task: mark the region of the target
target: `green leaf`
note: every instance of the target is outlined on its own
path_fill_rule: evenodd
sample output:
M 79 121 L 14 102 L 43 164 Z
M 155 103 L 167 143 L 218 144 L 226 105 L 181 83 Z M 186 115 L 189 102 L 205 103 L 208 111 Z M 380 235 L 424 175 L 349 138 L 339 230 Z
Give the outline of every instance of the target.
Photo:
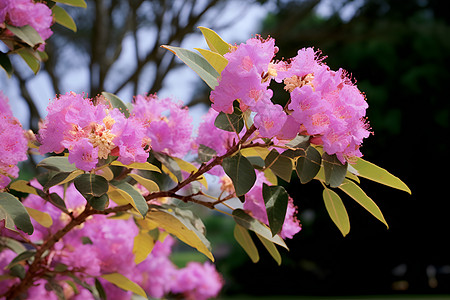
M 385 185 L 394 188 L 404 191 L 410 194 L 412 193 L 408 186 L 404 183 L 397 177 L 391 174 L 384 169 L 372 163 L 362 159 L 358 158 L 356 163 L 351 166 L 358 171 L 358 176 L 363 177 L 368 179 Z
M 19 254 L 25 251 L 26 251 L 26 247 L 21 243 L 14 239 L 9 237 L 0 236 L 0 253 L 5 247 L 10 249 L 16 253 Z
M 270 168 L 273 172 L 276 175 L 286 181 L 289 182 L 291 178 L 293 167 L 293 160 L 290 158 L 282 154 L 278 153 L 278 151 L 274 149 L 272 149 L 265 159 L 265 164 L 266 168 Z
M 260 240 L 271 256 L 272 256 L 279 266 L 281 265 L 282 261 L 281 255 L 280 254 L 274 243 L 261 236 L 258 233 L 257 235 Z
M 233 113 L 232 114 L 228 114 L 221 112 L 219 114 L 216 118 L 214 124 L 217 128 L 227 131 L 232 132 L 236 132 L 234 133 L 239 134 L 242 130 L 244 126 L 244 121 L 242 112 L 236 108 L 235 108 Z
M 178 57 L 187 65 L 198 74 L 211 89 L 214 89 L 218 84 L 217 78 L 221 75 L 209 64 L 209 62 L 199 54 L 195 52 L 182 48 L 165 45 L 160 46 L 172 52 Z
M 8 55 L 7 54 L 0 51 L 0 66 L 4 69 L 8 76 L 9 77 L 11 77 L 13 72 L 13 68 L 10 60 Z
M 184 180 L 183 179 L 180 166 L 178 164 L 173 158 L 163 153 L 155 152 L 153 153 L 156 159 L 161 162 L 162 165 L 166 167 L 167 171 L 171 172 L 168 174 L 169 176 L 172 174 L 171 178 L 176 182 L 180 182 Z M 164 172 L 164 167 L 163 170 Z
M 300 182 L 304 184 L 312 180 L 316 176 L 319 171 L 321 167 L 321 156 L 318 150 L 311 146 L 309 146 L 306 151 L 305 155 L 298 158 L 296 164 L 296 171 L 300 179 Z
M 325 183 L 333 187 L 337 187 L 342 184 L 344 180 L 347 173 L 347 162 L 344 164 L 341 163 L 335 154 L 330 155 L 324 152 L 322 158 L 324 168 L 325 178 Z
M 331 218 L 343 235 L 344 237 L 349 233 L 350 229 L 350 225 L 348 215 L 346 210 L 339 195 L 332 190 L 324 187 L 323 195 L 323 199 L 325 203 L 326 208 Z
M 385 224 L 388 229 L 389 227 L 381 211 L 374 201 L 369 197 L 366 194 L 357 184 L 350 180 L 346 180 L 338 187 L 345 192 L 375 217 L 380 221 Z
M 223 161 L 222 166 L 225 172 L 231 179 L 235 188 L 236 196 L 241 196 L 247 193 L 253 186 L 256 180 L 256 174 L 254 169 L 250 161 L 239 153 L 238 153 L 230 157 L 225 158 Z
M 221 55 L 223 55 L 229 52 L 230 50 L 231 45 L 224 41 L 217 33 L 210 29 L 205 27 L 198 27 L 201 31 L 208 45 L 211 50 L 220 54 Z
M 27 64 L 34 73 L 35 74 L 37 74 L 40 69 L 40 60 L 39 56 L 36 56 L 31 49 L 26 48 L 22 48 L 16 51 Z
M 95 278 L 95 287 L 98 293 L 100 299 L 102 300 L 106 300 L 107 298 L 106 293 L 101 283 L 98 279 L 99 278 Z
M 55 193 L 51 193 L 48 198 L 43 195 L 42 196 L 55 206 L 61 210 L 66 213 L 70 213 L 69 212 L 66 207 L 64 200 L 57 194 Z
M 30 235 L 33 233 L 34 229 L 27 211 L 21 202 L 17 198 L 10 194 L 4 192 L 0 192 L 0 220 L 5 220 L 5 227 L 11 230 L 16 231 L 15 226 L 19 229 Z
M 17 180 L 13 182 L 12 182 L 9 187 L 10 189 L 18 191 L 24 193 L 39 195 L 35 188 L 29 185 L 29 182 L 24 180 Z
M 202 56 L 211 64 L 216 71 L 220 74 L 227 65 L 228 64 L 228 60 L 218 53 L 216 52 L 211 52 L 213 51 L 197 48 L 193 48 L 198 51 L 199 51 Z
M 257 248 L 252 239 L 251 236 L 247 230 L 241 226 L 237 224 L 236 223 L 234 230 L 234 236 L 236 240 L 248 255 L 254 264 L 255 263 L 259 261 L 259 254 Z
M 124 192 L 129 196 L 130 196 L 133 201 L 131 203 L 138 211 L 144 218 L 148 211 L 148 205 L 146 201 L 140 192 L 136 190 L 133 186 L 126 182 L 114 182 L 114 181 L 110 183 L 118 189 Z
M 65 9 L 58 5 L 54 5 L 52 8 L 53 18 L 55 22 L 75 32 L 77 31 L 77 28 L 75 23 L 71 16 L 69 15 Z
M 78 7 L 87 8 L 87 6 L 85 0 L 54 0 L 52 1 L 56 2 L 69 5 L 72 6 Z
M 127 119 L 130 115 L 130 113 L 127 107 L 121 99 L 117 96 L 111 93 L 106 92 L 102 92 L 102 95 L 110 102 L 112 107 L 114 108 L 118 108 L 125 116 Z
M 69 163 L 68 158 L 69 157 L 63 156 L 53 156 L 44 159 L 36 165 L 39 167 L 42 167 L 47 169 L 56 171 L 61 172 L 72 172 L 76 170 L 77 169 L 74 164 Z
M 93 174 L 82 174 L 75 178 L 74 183 L 76 188 L 86 199 L 89 197 L 100 197 L 104 195 L 108 190 L 108 181 L 103 177 L 99 175 Z
M 282 238 L 278 235 L 273 236 L 270 229 L 267 226 L 251 216 L 241 209 L 235 209 L 232 214 L 235 222 L 246 229 L 250 230 L 260 235 L 268 240 L 281 246 L 287 249 L 288 248 Z
M 56 173 L 44 186 L 42 191 L 47 192 L 52 186 L 63 184 L 72 180 L 83 173 L 83 171 L 81 170 L 76 170 L 72 172 L 62 172 Z
M 267 213 L 269 223 L 271 231 L 273 236 L 280 232 L 283 226 L 286 214 L 288 204 L 288 200 L 289 196 L 285 190 L 282 186 L 270 186 L 264 183 L 262 191 Z
M 35 253 L 36 255 L 36 250 L 28 250 L 18 254 L 7 266 L 6 268 L 10 268 L 16 265 L 22 261 L 27 260 L 30 258 L 34 257 Z
M 140 286 L 123 275 L 119 273 L 109 273 L 111 274 L 107 274 L 101 275 L 102 278 L 106 280 L 120 288 L 127 291 L 130 291 L 136 294 L 145 298 L 147 298 L 147 296 L 145 292 Z
M 44 43 L 44 41 L 39 34 L 34 28 L 29 25 L 21 26 L 23 27 L 17 27 L 10 25 L 6 24 L 6 28 L 12 32 L 15 35 L 27 44 L 32 47 L 36 46 L 36 45 Z
M 215 261 L 211 251 L 210 243 L 206 238 L 204 234 L 204 227 L 203 222 L 190 211 L 188 210 L 183 210 L 174 206 L 152 206 L 151 210 L 147 215 L 146 219 L 153 221 L 157 226 L 162 228 L 169 233 L 175 236 L 182 241 L 207 256 L 211 261 Z
M 202 144 L 200 144 L 198 150 L 198 158 L 201 163 L 206 162 L 207 162 L 212 159 L 217 155 L 217 152 L 213 149 L 206 146 Z

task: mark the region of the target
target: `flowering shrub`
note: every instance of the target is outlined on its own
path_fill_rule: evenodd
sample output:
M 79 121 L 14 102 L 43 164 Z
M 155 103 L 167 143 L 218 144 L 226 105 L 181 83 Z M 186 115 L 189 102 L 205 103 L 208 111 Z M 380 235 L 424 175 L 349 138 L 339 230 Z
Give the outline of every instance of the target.
M 199 53 L 177 47 L 165 46 L 199 74 L 211 89 L 212 109 L 204 116 L 197 133 L 193 133 L 192 119 L 186 108 L 170 99 L 159 99 L 156 95 L 136 96 L 131 104 L 126 105 L 115 95 L 105 92 L 93 99 L 71 92 L 56 97 L 47 107 L 48 114 L 35 137 L 29 133 L 30 146 L 47 156 L 37 166 L 47 170 L 31 181 L 9 179 L 17 177 L 17 163 L 26 159 L 27 143 L 20 125 L 12 115 L 3 96 L 0 102 L 0 112 L 4 121 L 0 125 L 1 154 L 0 159 L 0 231 L 1 294 L 6 298 L 129 299 L 135 294 L 145 297 L 161 297 L 172 294 L 191 299 L 205 299 L 217 296 L 224 282 L 211 263 L 191 263 L 179 270 L 169 259 L 174 237 L 215 261 L 203 222 L 195 213 L 197 206 L 204 206 L 235 220 L 234 237 L 255 263 L 260 257 L 253 239 L 257 236 L 277 263 L 282 264 L 277 245 L 287 249 L 284 239 L 293 238 L 302 228 L 296 213 L 299 209 L 283 187 L 278 184 L 278 177 L 290 182 L 294 170 L 302 184 L 317 179 L 323 186 L 322 197 L 329 215 L 344 236 L 351 230 L 347 212 L 337 191 L 344 192 L 387 226 L 383 215 L 373 200 L 366 195 L 358 185 L 362 177 L 408 192 L 409 188 L 398 178 L 361 158 L 360 145 L 370 134 L 365 115 L 368 106 L 364 96 L 343 70 L 331 71 L 312 48 L 301 49 L 295 58 L 277 61 L 275 40 L 255 37 L 240 45 L 229 45 L 213 31 L 202 27 L 202 32 L 211 50 L 199 49 Z M 283 86 L 290 99 L 285 107 L 272 103 L 271 79 Z M 213 176 L 220 178 L 220 194 L 216 195 L 208 186 Z M 12 191 L 25 193 L 23 200 L 13 196 Z M 189 210 L 178 204 L 184 202 L 193 204 Z M 12 19 L 8 12 L 4 20 Z

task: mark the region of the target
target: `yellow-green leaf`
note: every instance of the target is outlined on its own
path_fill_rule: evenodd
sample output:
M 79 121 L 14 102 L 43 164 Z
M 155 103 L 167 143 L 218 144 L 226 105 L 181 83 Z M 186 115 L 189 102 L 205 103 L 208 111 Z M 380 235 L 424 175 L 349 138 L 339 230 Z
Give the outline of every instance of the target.
M 178 218 L 170 213 L 174 212 L 170 208 L 167 212 L 159 210 L 153 209 L 147 214 L 147 218 L 155 222 L 159 226 L 185 243 L 196 249 L 200 252 L 204 254 L 212 261 L 214 261 L 214 258 L 209 248 L 209 243 L 203 235 L 196 229 L 192 225 L 187 222 L 183 222 Z
M 131 177 L 135 180 L 140 184 L 146 188 L 150 193 L 154 192 L 158 192 L 160 190 L 158 185 L 157 184 L 157 183 L 152 180 L 145 178 L 137 174 L 136 174 L 131 173 L 127 175 Z
M 35 74 L 37 74 L 40 69 L 40 58 L 38 58 L 34 55 L 33 54 L 32 50 L 31 50 L 27 48 L 22 48 L 18 50 L 17 51 L 17 52 L 27 64 L 34 73 Z
M 51 217 L 48 213 L 44 212 L 28 207 L 25 206 L 25 208 L 30 216 L 37 222 L 41 225 L 47 228 L 49 228 L 53 223 L 53 221 Z
M 132 197 L 126 192 L 111 185 L 109 185 L 109 188 L 107 193 L 108 197 L 118 205 L 122 205 L 131 204 L 136 211 L 139 212 L 139 211 Z
M 140 286 L 123 275 L 119 273 L 109 273 L 111 274 L 107 274 L 101 275 L 102 278 L 106 280 L 120 288 L 134 293 L 145 298 L 147 298 L 147 296 L 145 292 Z
M 54 5 L 52 8 L 53 17 L 55 22 L 75 32 L 77 31 L 77 28 L 75 23 L 71 16 L 62 7 L 58 5 Z
M 274 259 L 277 263 L 279 265 L 281 265 L 282 259 L 280 254 L 274 243 L 261 236 L 258 233 L 257 235 L 258 237 L 262 243 L 269 253 Z
M 141 231 L 134 237 L 133 253 L 135 256 L 135 264 L 139 264 L 140 262 L 144 261 L 151 252 L 155 244 L 155 242 L 151 236 L 146 232 L 148 231 Z
M 153 171 L 161 173 L 161 171 L 158 167 L 147 162 L 143 163 L 137 163 L 137 162 L 129 164 L 130 165 L 125 165 L 122 163 L 118 161 L 115 161 L 110 164 L 114 166 L 119 166 L 128 168 L 133 169 L 137 169 L 144 170 Z
M 228 63 L 228 60 L 224 57 L 218 53 L 209 50 L 198 48 L 193 48 L 198 51 L 199 51 L 202 56 L 209 62 L 218 73 L 221 73 Z
M 251 236 L 247 230 L 241 226 L 237 224 L 235 226 L 234 232 L 234 236 L 236 240 L 248 255 L 254 264 L 255 263 L 259 261 L 259 254 L 257 248 L 252 239 Z
M 210 29 L 205 27 L 198 27 L 201 31 L 208 45 L 211 50 L 220 54 L 223 55 L 229 52 L 230 50 L 231 45 L 224 41 L 217 33 Z
M 270 152 L 271 151 L 267 148 L 259 147 L 252 147 L 250 148 L 245 148 L 240 150 L 241 154 L 246 157 L 253 156 L 258 156 L 262 158 L 264 160 Z
M 85 0 L 53 0 L 54 2 L 58 2 L 63 4 L 67 4 L 67 5 L 79 7 L 86 8 L 87 6 Z
M 198 171 L 198 170 L 195 166 L 190 163 L 176 157 L 172 157 L 178 165 L 180 168 L 182 170 L 189 173 L 194 173 Z M 203 176 L 198 179 L 198 180 L 207 190 L 208 186 L 208 185 L 205 177 Z
M 350 225 L 348 215 L 346 210 L 339 195 L 332 190 L 324 187 L 323 196 L 326 208 L 331 218 L 343 235 L 344 237 L 349 233 L 350 229 Z
M 375 217 L 383 223 L 388 227 L 389 227 L 380 209 L 371 198 L 367 196 L 365 192 L 356 184 L 352 181 L 346 179 L 343 184 L 339 188 L 345 192 Z
M 38 195 L 36 189 L 28 184 L 28 181 L 22 180 L 17 180 L 13 182 L 12 182 L 9 188 L 23 193 L 27 193 L 31 194 Z
M 384 169 L 372 163 L 362 159 L 358 158 L 356 163 L 351 166 L 358 171 L 358 176 L 360 176 L 368 179 L 388 186 L 394 188 L 404 191 L 410 194 L 412 193 L 408 186 L 404 183 L 397 177 L 391 174 Z
M 110 181 L 114 178 L 114 174 L 113 173 L 109 167 L 103 167 L 105 168 L 98 169 L 96 172 L 96 174 L 101 176 L 105 178 L 108 181 Z

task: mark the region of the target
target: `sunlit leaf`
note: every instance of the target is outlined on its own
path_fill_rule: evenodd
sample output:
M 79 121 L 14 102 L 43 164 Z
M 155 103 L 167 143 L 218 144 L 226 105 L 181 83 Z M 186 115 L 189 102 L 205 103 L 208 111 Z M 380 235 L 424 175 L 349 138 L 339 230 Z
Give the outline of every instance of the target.
M 276 261 L 278 265 L 281 265 L 282 261 L 281 255 L 273 242 L 268 240 L 262 236 L 258 234 L 257 235 L 258 237 L 262 243 L 269 253 L 274 259 Z
M 126 202 L 131 204 L 141 215 L 143 218 L 147 214 L 148 208 L 146 201 L 140 192 L 136 190 L 133 186 L 126 182 L 116 182 L 112 181 L 111 183 L 116 189 Z M 118 204 L 115 199 L 110 198 Z M 109 190 L 108 193 L 109 195 Z
M 217 33 L 210 29 L 205 27 L 198 27 L 201 31 L 208 45 L 211 50 L 220 54 L 221 55 L 223 55 L 229 52 L 230 50 L 231 45 L 224 41 Z
M 212 51 L 199 48 L 193 48 L 198 51 L 199 51 L 202 56 L 209 62 L 218 73 L 221 73 L 228 63 L 228 60 L 218 53 Z
M 161 170 L 156 166 L 147 162 L 143 163 L 139 163 L 135 162 L 128 165 L 124 165 L 124 164 L 118 161 L 113 161 L 111 164 L 111 165 L 116 166 L 127 167 L 125 168 L 144 170 L 153 171 L 161 173 Z
M 262 188 L 263 197 L 266 208 L 269 223 L 271 231 L 273 236 L 280 232 L 283 226 L 286 214 L 288 203 L 289 196 L 285 190 L 282 186 L 270 186 L 264 183 L 263 184 L 263 190 Z
M 34 28 L 29 25 L 26 25 L 21 27 L 17 27 L 7 24 L 6 23 L 6 28 L 23 41 L 30 46 L 33 47 L 36 45 L 44 43 L 44 41 L 39 34 Z
M 173 158 L 180 168 L 181 170 L 186 172 L 190 174 L 193 173 L 197 172 L 198 170 L 195 166 L 190 163 L 183 160 L 179 158 L 175 157 L 173 157 Z M 208 186 L 206 178 L 203 176 L 201 176 L 198 180 L 207 190 Z
M 29 185 L 29 182 L 24 180 L 17 180 L 13 182 L 12 182 L 9 187 L 10 189 L 18 191 L 23 193 L 27 193 L 37 195 L 39 195 L 35 188 Z
M 323 199 L 325 203 L 326 208 L 331 218 L 343 235 L 344 237 L 349 233 L 350 229 L 350 225 L 348 215 L 346 210 L 339 195 L 332 190 L 328 188 L 324 187 L 323 195 Z
M 85 8 L 87 7 L 85 0 L 54 0 L 52 1 L 56 2 L 69 5 L 72 6 L 80 7 Z
M 33 208 L 27 207 L 25 207 L 25 208 L 30 216 L 32 218 L 41 225 L 47 228 L 51 228 L 50 227 L 53 223 L 53 221 L 51 217 L 48 213 L 37 210 Z
M 247 230 L 241 226 L 237 224 L 236 223 L 234 230 L 234 236 L 236 240 L 248 255 L 254 264 L 255 263 L 259 261 L 259 254 L 257 248 L 252 239 L 251 236 Z
M 204 233 L 198 228 L 198 224 L 203 225 L 203 224 L 199 218 L 194 216 L 191 211 L 182 210 L 176 207 L 168 208 L 164 206 L 157 207 L 153 207 L 146 217 L 156 223 L 160 227 L 169 233 L 175 236 L 182 241 L 207 256 L 210 260 L 215 261 L 210 249 L 210 244 L 204 235 Z
M 271 151 L 267 148 L 263 147 L 249 147 L 251 148 L 247 148 L 241 149 L 241 154 L 246 157 L 253 156 L 258 156 L 265 160 L 265 159 L 270 152 Z
M 163 153 L 155 152 L 154 155 L 157 160 L 161 162 L 163 172 L 164 172 L 169 175 L 174 182 L 181 182 L 183 179 L 180 166 L 177 163 L 173 158 Z
M 254 169 L 252 165 L 248 159 L 238 153 L 230 157 L 225 158 L 223 161 L 222 166 L 225 172 L 231 179 L 235 188 L 236 195 L 241 196 L 247 193 L 253 186 L 256 180 L 256 174 Z
M 241 209 L 235 209 L 232 214 L 234 219 L 237 224 L 262 236 L 268 240 L 277 244 L 287 249 L 288 248 L 282 238 L 278 235 L 272 236 L 271 230 L 267 226 L 251 216 Z
M 134 240 L 133 249 L 133 253 L 135 256 L 135 264 L 139 264 L 140 262 L 144 261 L 151 252 L 154 246 L 155 242 L 151 236 L 146 232 L 148 231 L 141 231 L 135 236 Z
M 155 181 L 145 178 L 137 174 L 135 174 L 131 173 L 127 175 L 131 177 L 144 187 L 151 193 L 153 192 L 157 192 L 160 190 L 159 187 Z
M 109 273 L 111 274 L 107 274 L 101 275 L 102 278 L 106 280 L 120 288 L 127 291 L 130 291 L 136 294 L 145 298 L 147 298 L 147 296 L 145 292 L 140 286 L 123 275 L 119 273 Z
M 195 52 L 182 48 L 164 45 L 160 46 L 172 52 L 194 71 L 199 75 L 208 86 L 212 89 L 216 87 L 218 83 L 217 79 L 220 75 L 211 65 L 208 61 L 199 54 Z
M 404 191 L 410 194 L 412 193 L 408 186 L 404 183 L 397 177 L 391 174 L 384 169 L 372 163 L 362 159 L 358 158 L 356 163 L 352 165 L 358 172 L 357 176 L 363 177 L 368 179 L 388 186 L 394 188 Z
M 54 5 L 52 8 L 53 18 L 55 22 L 75 32 L 77 31 L 77 28 L 75 23 L 71 16 L 69 15 L 65 9 L 58 5 Z
M 31 49 L 26 48 L 22 48 L 18 50 L 17 49 L 17 53 L 22 58 L 34 73 L 35 74 L 39 73 L 40 67 L 40 60 L 39 56 L 36 56 Z
M 374 216 L 388 227 L 389 227 L 380 209 L 371 198 L 367 196 L 365 192 L 355 183 L 349 180 L 345 180 L 345 182 L 338 187 L 351 197 L 358 203 Z
M 82 170 L 76 170 L 72 172 L 60 172 L 56 174 L 44 185 L 43 189 L 46 193 L 52 186 L 59 185 L 66 183 L 74 179 L 78 176 L 84 173 Z
M 16 231 L 16 227 L 21 230 L 31 235 L 33 233 L 34 229 L 27 211 L 21 202 L 14 196 L 8 193 L 0 192 L 0 220 L 5 220 L 5 227 L 11 230 Z

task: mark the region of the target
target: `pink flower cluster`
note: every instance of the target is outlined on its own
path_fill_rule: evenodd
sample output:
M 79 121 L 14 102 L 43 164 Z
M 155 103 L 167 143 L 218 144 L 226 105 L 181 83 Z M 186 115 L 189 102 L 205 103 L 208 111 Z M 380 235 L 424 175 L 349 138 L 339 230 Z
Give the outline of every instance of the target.
M 59 153 L 67 148 L 69 152 L 69 162 L 74 163 L 77 168 L 88 171 L 96 167 L 99 159 L 107 159 L 109 155 L 118 156 L 118 160 L 126 165 L 135 162 L 145 162 L 148 157 L 148 152 L 144 149 L 148 143 L 144 126 L 137 118 L 127 118 L 116 108 L 112 108 L 106 103 L 106 99 L 102 97 L 94 99 L 85 98 L 81 95 L 70 92 L 53 100 L 47 108 L 48 114 L 41 127 L 37 138 L 41 145 L 39 149 L 41 154 L 52 152 Z
M 264 200 L 262 192 L 262 187 L 263 183 L 270 184 L 265 177 L 263 172 L 257 172 L 257 179 L 254 186 L 252 188 L 245 196 L 244 209 L 250 211 L 255 218 L 268 225 L 269 223 Z M 296 218 L 297 211 L 297 207 L 293 204 L 293 199 L 289 197 L 289 201 L 284 223 L 280 233 L 280 236 L 284 239 L 288 238 L 290 239 L 301 230 L 301 226 L 300 221 Z
M 137 95 L 134 100 L 134 107 L 132 113 L 132 118 L 139 120 L 144 126 L 146 135 L 150 140 L 153 150 L 157 152 L 163 152 L 171 156 L 182 157 L 188 153 L 191 148 L 192 138 L 192 119 L 187 108 L 180 103 L 175 102 L 169 98 L 160 99 L 155 95 L 145 96 Z
M 29 25 L 37 31 L 43 40 L 48 39 L 53 33 L 50 28 L 53 22 L 52 11 L 48 6 L 42 3 L 31 0 L 0 0 L 0 28 L 3 22 L 14 26 L 21 27 L 27 25 Z M 45 46 L 41 45 L 38 49 L 43 51 Z
M 170 260 L 171 249 L 175 241 L 171 236 L 167 236 L 163 242 L 157 242 L 149 256 L 136 266 L 134 262 L 133 241 L 139 230 L 136 226 L 132 218 L 126 220 L 120 219 L 114 220 L 102 215 L 94 215 L 81 226 L 74 229 L 57 242 L 49 254 L 48 268 L 63 264 L 67 266 L 66 274 L 70 271 L 90 285 L 94 285 L 94 277 L 98 277 L 106 293 L 107 299 L 132 299 L 132 293 L 121 289 L 101 278 L 100 275 L 118 272 L 141 286 L 150 297 L 160 298 L 170 294 L 181 294 L 188 299 L 206 299 L 217 296 L 223 285 L 223 280 L 211 264 L 192 263 L 184 268 L 178 269 Z M 70 221 L 70 217 L 60 211 L 52 205 L 35 195 L 31 195 L 24 200 L 24 205 L 49 213 L 54 223 L 50 228 L 45 228 L 33 220 L 35 231 L 29 238 L 34 242 L 45 240 Z M 65 202 L 67 207 L 76 217 L 84 207 L 85 199 L 71 184 L 65 192 Z M 62 274 L 55 277 L 55 281 L 63 287 L 66 299 L 94 299 L 93 295 L 77 284 L 78 294 L 64 281 L 71 278 L 66 275 Z M 28 299 L 58 299 L 54 292 L 45 290 L 45 280 L 40 280 L 29 291 Z M 5 272 L 4 268 L 14 256 L 10 250 L 0 252 L 0 261 L 1 273 Z M 4 281 L 0 287 L 0 295 L 16 281 L 13 279 Z M 49 189 L 63 196 L 63 189 L 59 186 Z
M 6 187 L 11 181 L 10 177 L 18 177 L 19 170 L 17 166 L 18 162 L 26 160 L 27 158 L 28 143 L 21 125 L 17 119 L 13 115 L 9 106 L 7 97 L 0 91 L 0 190 Z
M 249 109 L 257 114 L 254 117 L 254 123 L 258 130 L 260 137 L 282 140 L 293 139 L 297 134 L 306 135 L 313 137 L 312 142 L 323 144 L 324 151 L 330 154 L 336 154 L 342 163 L 354 157 L 361 157 L 360 147 L 364 138 L 368 137 L 370 133 L 365 118 L 365 113 L 368 106 L 364 96 L 352 82 L 347 73 L 341 69 L 332 72 L 312 48 L 306 48 L 299 50 L 297 56 L 285 61 L 277 61 L 273 59 L 278 50 L 272 38 L 265 40 L 258 37 L 250 39 L 245 43 L 241 44 L 229 53 L 224 55 L 228 62 L 219 79 L 219 84 L 211 94 L 212 107 L 219 112 L 233 113 L 233 101 L 239 100 L 241 111 Z M 273 92 L 268 88 L 271 78 L 280 83 L 284 82 L 286 91 L 290 92 L 290 100 L 285 108 L 272 104 L 271 99 Z

